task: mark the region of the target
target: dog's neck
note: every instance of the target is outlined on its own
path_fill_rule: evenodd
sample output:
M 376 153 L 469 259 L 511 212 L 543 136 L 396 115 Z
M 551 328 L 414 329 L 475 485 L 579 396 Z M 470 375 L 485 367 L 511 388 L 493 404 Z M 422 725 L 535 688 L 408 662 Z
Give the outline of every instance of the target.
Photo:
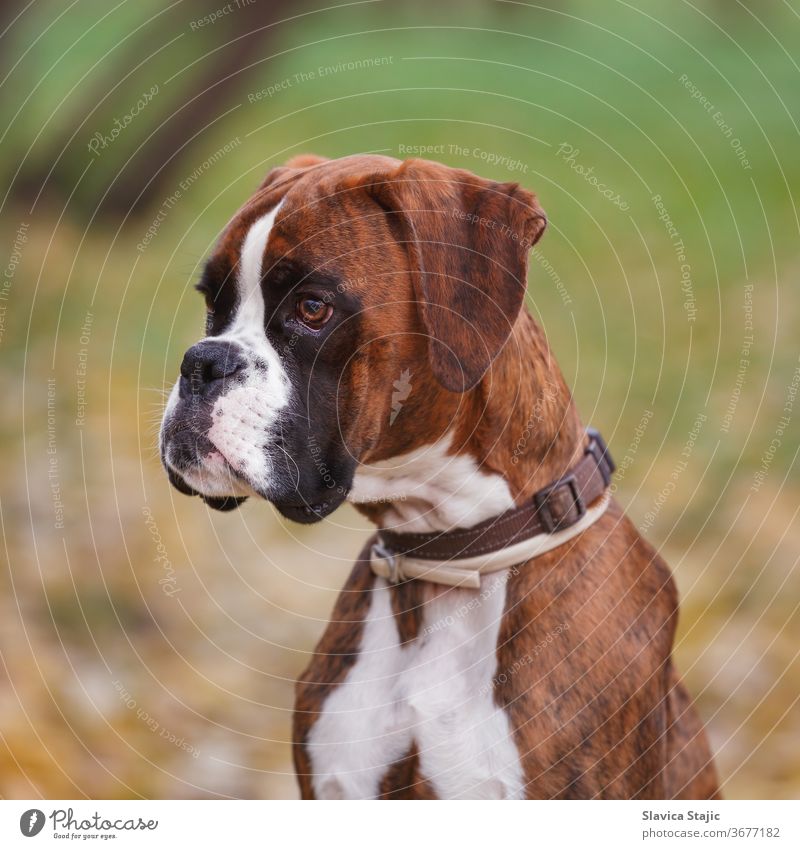
M 463 397 L 446 436 L 432 443 L 378 463 L 358 467 L 350 500 L 378 526 L 408 532 L 447 531 L 457 527 L 470 527 L 521 503 L 537 490 L 561 476 L 580 456 L 584 447 L 583 431 L 574 403 L 541 329 L 526 311 L 521 312 L 510 339 L 478 387 Z

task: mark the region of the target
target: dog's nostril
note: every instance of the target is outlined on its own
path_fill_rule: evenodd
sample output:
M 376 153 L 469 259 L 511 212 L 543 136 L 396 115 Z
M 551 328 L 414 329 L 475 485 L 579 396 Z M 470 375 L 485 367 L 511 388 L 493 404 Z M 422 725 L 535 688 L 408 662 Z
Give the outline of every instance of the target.
M 201 342 L 189 349 L 184 356 L 180 370 L 181 375 L 194 386 L 197 387 L 230 377 L 245 368 L 245 359 L 234 345 L 222 343 Z
M 217 380 L 232 376 L 243 368 L 244 364 L 238 356 L 234 355 L 212 362 L 209 369 L 209 380 Z

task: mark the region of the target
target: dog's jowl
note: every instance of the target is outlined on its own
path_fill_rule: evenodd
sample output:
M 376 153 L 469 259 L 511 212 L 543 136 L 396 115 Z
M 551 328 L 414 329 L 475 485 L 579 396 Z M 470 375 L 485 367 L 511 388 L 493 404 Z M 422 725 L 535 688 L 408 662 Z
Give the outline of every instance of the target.
M 274 171 L 225 228 L 198 284 L 207 306 L 206 336 L 187 350 L 164 417 L 160 453 L 173 485 L 219 509 L 232 509 L 249 496 L 260 496 L 296 522 L 318 522 L 347 499 L 372 520 L 378 529 L 359 556 L 308 668 L 298 681 L 294 729 L 295 765 L 304 798 L 712 798 L 719 792 L 705 733 L 670 658 L 678 608 L 669 568 L 627 519 L 608 491 L 614 463 L 601 435 L 584 427 L 540 328 L 524 307 L 528 251 L 542 235 L 547 220 L 534 195 L 515 184 L 494 182 L 435 163 L 364 155 L 330 161 L 303 155 Z

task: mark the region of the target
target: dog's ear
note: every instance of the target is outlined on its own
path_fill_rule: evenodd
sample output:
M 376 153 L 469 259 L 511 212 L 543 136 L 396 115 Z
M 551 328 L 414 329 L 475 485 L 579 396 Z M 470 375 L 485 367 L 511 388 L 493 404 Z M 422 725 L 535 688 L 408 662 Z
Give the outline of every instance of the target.
M 465 171 L 422 160 L 407 160 L 389 177 L 374 178 L 366 189 L 391 216 L 397 216 L 410 259 L 419 314 L 428 338 L 431 369 L 442 386 L 451 391 L 464 392 L 479 382 L 508 339 L 523 302 L 526 289 L 527 254 L 545 230 L 546 218 L 534 195 L 515 183 L 496 183 Z
M 271 187 L 282 179 L 299 175 L 299 173 L 309 168 L 322 163 L 328 161 L 325 157 L 321 157 L 314 154 L 300 154 L 288 160 L 285 165 L 270 169 L 259 188 L 263 189 Z

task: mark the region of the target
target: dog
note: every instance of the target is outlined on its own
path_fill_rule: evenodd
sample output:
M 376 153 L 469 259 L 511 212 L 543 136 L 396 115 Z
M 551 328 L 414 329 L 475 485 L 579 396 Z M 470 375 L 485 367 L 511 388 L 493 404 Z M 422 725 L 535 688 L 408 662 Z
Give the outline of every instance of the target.
M 607 487 L 614 465 L 600 435 L 585 429 L 542 331 L 524 306 L 528 252 L 544 232 L 547 220 L 534 194 L 514 183 L 500 183 L 430 161 L 359 154 L 331 161 L 308 154 L 275 169 L 226 226 L 197 286 L 207 302 L 206 336 L 186 352 L 165 410 L 160 439 L 161 457 L 173 486 L 219 510 L 231 510 L 251 495 L 269 500 L 284 517 L 306 524 L 323 519 L 347 499 L 379 529 L 359 556 L 312 658 L 297 684 L 293 732 L 294 761 L 303 798 L 523 798 L 710 799 L 720 795 L 706 735 L 671 658 L 679 605 L 670 569 L 628 520 Z

